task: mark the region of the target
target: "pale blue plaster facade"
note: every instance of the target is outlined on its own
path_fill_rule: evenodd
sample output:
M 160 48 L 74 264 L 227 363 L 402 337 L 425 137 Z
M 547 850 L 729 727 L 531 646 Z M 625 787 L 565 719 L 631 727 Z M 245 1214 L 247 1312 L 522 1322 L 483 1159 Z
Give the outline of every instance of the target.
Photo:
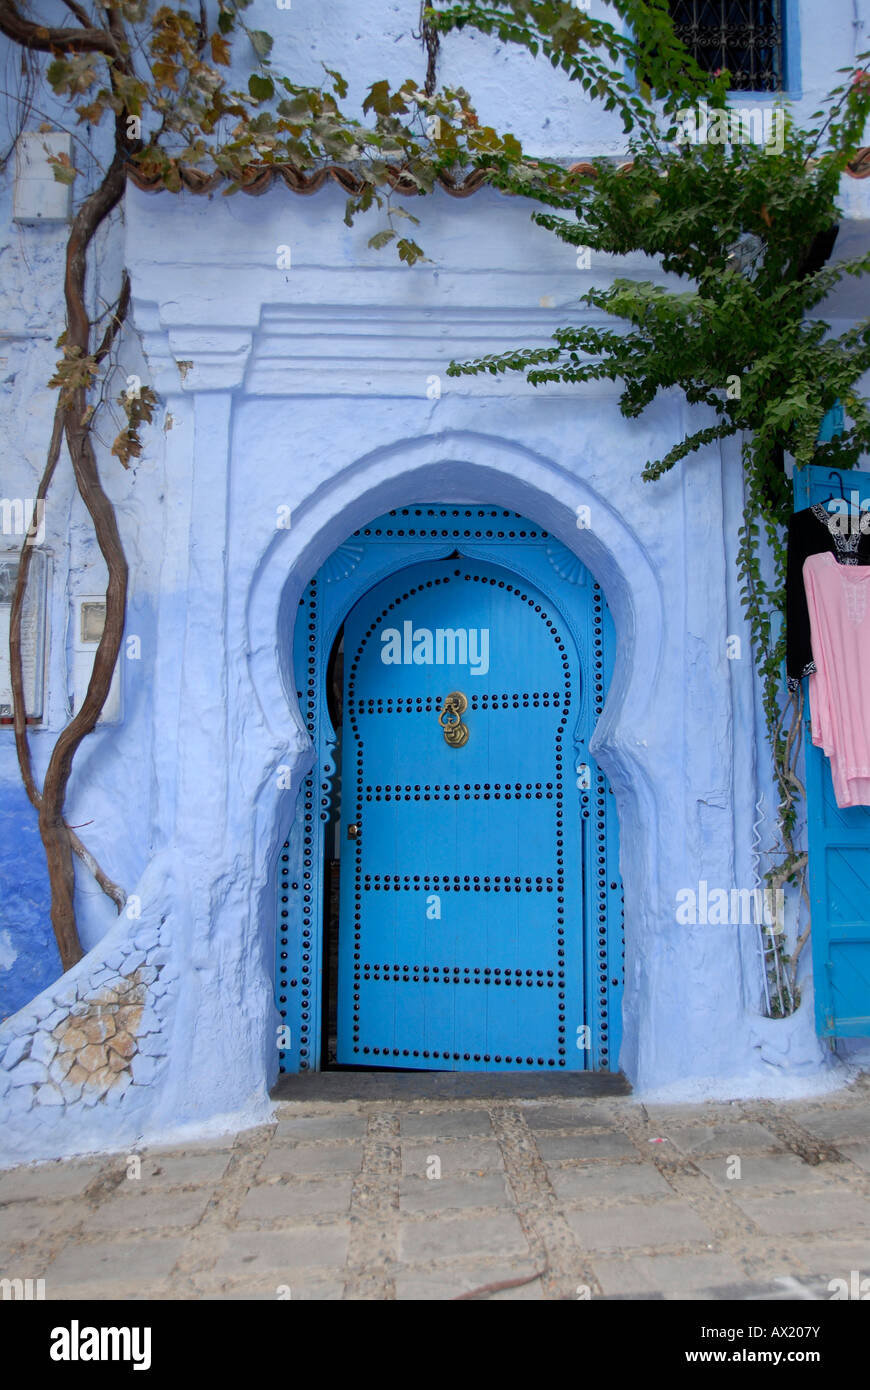
M 122 661 L 123 718 L 90 737 L 76 762 L 67 813 L 99 860 L 141 905 L 141 916 L 120 916 L 81 872 L 78 905 L 86 958 L 60 981 L 33 814 L 22 796 L 10 729 L 0 728 L 0 1020 L 0 1155 L 10 1160 L 108 1147 L 266 1113 L 277 1067 L 272 979 L 276 858 L 311 756 L 289 666 L 296 599 L 323 561 L 355 528 L 392 507 L 418 501 L 498 502 L 536 520 L 580 556 L 605 588 L 620 643 L 596 754 L 617 795 L 627 917 L 623 1068 L 640 1095 L 790 1094 L 840 1084 L 851 1072 L 814 1037 L 807 955 L 802 1010 L 784 1023 L 762 1018 L 758 940 L 754 927 L 678 927 L 673 916 L 677 891 L 692 884 L 751 885 L 757 798 L 772 799 L 733 560 L 743 501 L 737 446 L 711 448 L 651 486 L 639 474 L 689 427 L 690 411 L 675 392 L 634 421 L 622 419 L 612 386 L 528 388 L 519 377 L 448 380 L 448 361 L 547 340 L 558 324 L 577 319 L 577 293 L 618 273 L 661 277 L 655 266 L 594 256 L 591 271 L 578 271 L 573 251 L 530 223 L 529 206 L 486 188 L 461 203 L 441 191 L 413 205 L 430 263 L 409 269 L 367 246 L 374 218 L 343 226 L 344 193 L 334 184 L 306 199 L 277 186 L 262 198 L 147 195 L 129 187 L 123 215 L 105 238 L 94 294 L 112 297 L 120 264 L 130 267 L 135 302 L 122 367 L 153 385 L 162 402 L 142 460 L 127 474 L 103 451 L 102 474 L 116 504 L 131 572 L 127 634 L 141 638 L 141 658 Z M 0 184 L 0 292 L 5 314 L 0 495 L 32 497 L 49 430 L 64 227 L 23 227 L 11 223 L 11 161 Z M 531 150 L 565 159 L 625 151 L 619 125 L 543 64 L 472 35 L 444 41 L 438 78 L 470 89 L 483 120 L 514 130 Z M 319 80 L 319 58 L 348 73 L 356 101 L 374 77 L 422 75 L 415 1 L 295 0 L 290 12 L 255 0 L 249 22 L 275 34 L 275 58 L 301 79 Z M 40 772 L 69 707 L 71 597 L 101 592 L 106 573 L 66 471 L 60 470 L 46 517 L 51 565 L 46 719 L 31 739 Z M 53 1029 L 119 979 L 133 980 L 140 1044 L 120 1083 L 97 1096 L 58 1073 Z M 789 0 L 789 78 L 798 116 L 808 113 L 863 42 L 870 5 Z M 867 185 L 845 179 L 842 246 L 867 245 Z M 841 321 L 868 310 L 862 285 L 829 309 Z M 728 660 L 726 638 L 742 636 L 744 659 Z M 276 768 L 290 764 L 294 787 L 279 790 Z M 292 270 L 276 268 L 280 245 L 292 247 Z M 289 530 L 275 525 L 281 506 L 292 510 Z

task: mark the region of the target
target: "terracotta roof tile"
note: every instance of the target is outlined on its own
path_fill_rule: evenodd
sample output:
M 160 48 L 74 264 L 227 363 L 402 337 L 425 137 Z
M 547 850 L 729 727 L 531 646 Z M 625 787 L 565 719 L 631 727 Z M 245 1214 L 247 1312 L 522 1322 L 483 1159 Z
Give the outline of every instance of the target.
M 862 179 L 870 176 L 870 147 L 864 147 L 858 150 L 854 158 L 846 167 L 846 172 L 852 177 L 858 179 Z
M 274 182 L 281 181 L 293 192 L 304 195 L 314 194 L 331 178 L 350 194 L 362 192 L 363 181 L 350 170 L 335 165 L 308 172 L 293 165 L 270 165 L 257 167 L 253 175 L 240 185 L 241 191 L 252 196 L 258 196 L 266 192 Z M 476 168 L 457 182 L 447 172 L 437 175 L 437 182 L 453 197 L 462 198 L 470 196 L 488 180 L 488 171 Z M 182 167 L 180 171 L 181 182 L 188 191 L 197 194 L 209 194 L 229 180 L 220 172 L 208 174 L 196 168 Z M 128 170 L 128 177 L 141 191 L 152 192 L 164 191 L 164 186 L 160 174 L 149 178 L 133 165 Z M 416 184 L 397 169 L 391 169 L 388 176 L 392 189 L 403 196 L 412 196 L 419 192 Z
M 320 190 L 329 179 L 335 181 L 349 194 L 357 194 L 362 191 L 363 181 L 349 169 L 334 165 L 310 171 L 289 164 L 259 166 L 241 186 L 241 191 L 251 196 L 261 196 L 278 180 L 296 194 L 309 195 Z M 478 167 L 457 181 L 447 171 L 437 175 L 437 182 L 451 197 L 468 198 L 489 181 L 489 172 Z M 184 188 L 195 194 L 209 194 L 228 181 L 228 177 L 219 172 L 208 173 L 192 167 L 181 167 L 180 176 Z M 870 147 L 862 147 L 846 167 L 846 173 L 855 180 L 870 177 Z M 128 178 L 143 192 L 161 192 L 164 188 L 160 174 L 149 178 L 135 166 L 129 166 Z M 397 168 L 389 169 L 388 178 L 393 191 L 403 196 L 413 196 L 419 193 L 418 186 Z M 587 160 L 570 165 L 568 172 L 595 176 L 595 165 Z M 618 166 L 625 172 L 634 166 L 630 160 Z

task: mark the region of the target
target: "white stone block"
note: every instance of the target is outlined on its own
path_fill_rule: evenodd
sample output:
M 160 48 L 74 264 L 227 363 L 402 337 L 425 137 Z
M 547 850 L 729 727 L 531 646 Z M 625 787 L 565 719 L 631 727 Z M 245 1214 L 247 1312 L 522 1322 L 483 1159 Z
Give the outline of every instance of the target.
M 6 1104 L 10 1112 L 24 1112 L 30 1109 L 32 1105 L 36 1087 L 32 1085 L 22 1086 L 12 1088 L 6 1100 Z
M 48 1076 L 47 1069 L 41 1062 L 28 1059 L 19 1063 L 12 1073 L 12 1083 L 15 1088 L 28 1084 L 40 1084 L 46 1081 Z
M 38 1087 L 36 1097 L 36 1101 L 38 1105 L 49 1106 L 63 1106 L 65 1103 L 65 1099 L 59 1088 L 51 1083 Z
M 47 1066 L 53 1059 L 57 1051 L 57 1044 L 48 1031 L 39 1030 L 33 1037 L 30 1054 L 31 1058 Z
M 153 1056 L 145 1055 L 140 1052 L 133 1060 L 132 1077 L 133 1082 L 138 1085 L 148 1085 L 153 1081 L 163 1061 Z
M 57 1084 L 63 1082 L 75 1061 L 74 1053 L 65 1053 L 57 1057 L 49 1064 L 48 1071 L 50 1079 Z
M 20 1062 L 28 1053 L 32 1037 L 28 1034 L 23 1034 L 13 1039 L 7 1048 L 3 1058 L 3 1069 L 8 1072 Z

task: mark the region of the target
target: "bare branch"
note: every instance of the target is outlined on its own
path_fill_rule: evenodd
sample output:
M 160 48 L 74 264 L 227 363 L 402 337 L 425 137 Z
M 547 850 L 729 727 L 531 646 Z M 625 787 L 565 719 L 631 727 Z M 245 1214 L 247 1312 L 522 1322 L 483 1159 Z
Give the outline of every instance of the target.
M 114 38 L 103 30 L 90 25 L 77 29 L 36 24 L 23 18 L 12 0 L 0 0 L 0 31 L 24 48 L 47 52 L 100 52 L 115 59 L 120 57 Z
M 806 905 L 808 915 L 806 927 L 796 942 L 792 957 L 791 970 L 793 993 L 796 988 L 797 972 L 799 958 L 810 937 L 812 924 L 811 911 L 811 906 L 806 884 L 806 877 L 804 874 L 801 884 L 801 892 Z
M 102 362 L 110 350 L 124 322 L 129 306 L 131 291 L 131 286 L 128 273 L 124 269 L 120 294 L 103 338 L 95 354 L 95 362 Z
M 93 855 L 84 845 L 74 831 L 67 826 L 71 848 L 74 854 L 85 864 L 104 893 L 115 902 L 119 916 L 126 903 L 127 896 L 122 888 L 107 876 Z
M 64 4 L 79 21 L 83 28 L 88 29 L 91 27 L 92 21 L 82 6 L 77 3 L 76 0 L 63 0 Z
M 25 698 L 22 663 L 21 630 L 23 607 L 33 549 L 27 536 L 23 544 L 17 572 L 10 613 L 9 647 L 10 651 L 10 671 L 13 702 L 13 723 L 17 754 L 23 782 L 30 801 L 38 809 L 41 804 L 41 797 L 34 778 L 27 734 Z M 63 434 L 63 412 L 59 403 L 55 411 L 53 427 L 45 468 L 37 490 L 31 527 L 31 535 L 35 532 L 39 505 L 44 501 L 58 462 Z

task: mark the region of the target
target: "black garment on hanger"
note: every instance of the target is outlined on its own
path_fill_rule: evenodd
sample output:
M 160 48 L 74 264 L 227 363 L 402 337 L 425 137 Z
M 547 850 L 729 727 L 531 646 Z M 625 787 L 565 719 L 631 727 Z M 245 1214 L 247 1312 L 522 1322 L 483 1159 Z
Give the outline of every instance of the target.
M 838 518 L 838 512 L 829 512 L 824 502 L 791 514 L 788 527 L 786 594 L 786 667 L 788 688 L 792 691 L 797 689 L 802 678 L 816 670 L 812 654 L 809 615 L 803 579 L 803 565 L 807 557 L 826 550 L 832 552 L 839 563 L 854 565 L 870 563 L 870 534 L 863 534 L 859 529 L 857 514 L 852 516 L 846 535 L 829 524 Z

